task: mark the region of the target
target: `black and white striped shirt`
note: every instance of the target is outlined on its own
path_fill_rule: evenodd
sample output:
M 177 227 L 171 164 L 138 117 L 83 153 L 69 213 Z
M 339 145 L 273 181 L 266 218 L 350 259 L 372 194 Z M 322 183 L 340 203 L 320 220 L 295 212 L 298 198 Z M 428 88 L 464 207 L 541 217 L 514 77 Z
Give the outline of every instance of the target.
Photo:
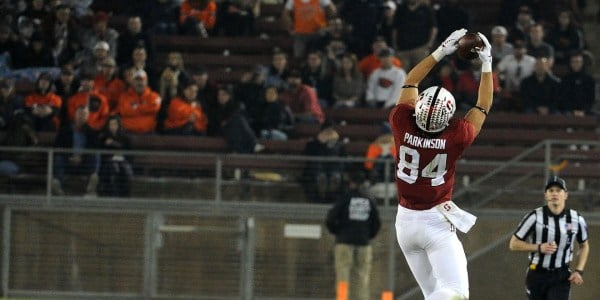
M 573 257 L 574 236 L 578 243 L 583 243 L 588 239 L 587 226 L 583 217 L 581 216 L 574 209 L 565 208 L 561 214 L 555 216 L 546 205 L 536 209 L 526 215 L 519 225 L 514 235 L 521 240 L 537 244 L 548 243 L 554 241 L 557 245 L 557 251 L 551 255 L 547 255 L 537 252 L 533 252 L 529 254 L 530 263 L 549 269 L 558 268 L 566 266 L 570 263 Z

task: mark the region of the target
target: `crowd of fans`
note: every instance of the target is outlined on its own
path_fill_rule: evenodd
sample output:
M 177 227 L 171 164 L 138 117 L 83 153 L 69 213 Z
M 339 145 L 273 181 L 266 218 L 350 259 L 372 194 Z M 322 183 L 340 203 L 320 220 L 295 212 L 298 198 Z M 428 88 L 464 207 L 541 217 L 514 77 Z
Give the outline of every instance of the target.
M 261 12 L 261 0 L 164 0 L 130 1 L 0 0 L 0 129 L 14 133 L 16 127 L 22 138 L 11 137 L 10 144 L 20 146 L 35 143 L 35 132 L 57 132 L 57 146 L 79 148 L 128 147 L 127 135 L 159 134 L 224 136 L 235 152 L 253 153 L 263 151 L 262 139 L 287 139 L 296 123 L 327 124 L 324 109 L 363 107 L 386 109 L 394 105 L 407 71 L 451 31 L 461 27 L 470 28 L 476 16 L 457 0 L 438 1 L 416 0 L 337 1 L 333 0 L 305 1 L 284 0 L 280 22 L 293 38 L 293 49 L 290 54 L 278 48 L 273 51 L 271 64 L 246 71 L 235 84 L 220 84 L 210 79 L 211 70 L 198 65 L 186 70 L 185 55 L 170 51 L 162 69 L 156 69 L 156 54 L 152 44 L 152 35 L 190 35 L 209 39 L 214 36 L 258 36 L 254 25 Z M 529 113 L 583 116 L 595 114 L 595 79 L 585 70 L 594 60 L 586 49 L 585 36 L 581 26 L 581 5 L 572 5 L 573 1 L 556 1 L 556 6 L 540 6 L 538 1 L 502 1 L 501 17 L 488 34 L 493 46 L 496 102 L 501 110 Z M 440 64 L 426 83 L 441 85 L 456 95 L 460 109 L 471 107 L 477 99 L 479 63 L 452 58 Z M 103 166 L 107 160 L 127 178 L 130 168 L 119 163 L 127 159 L 118 157 L 95 157 L 82 163 L 82 157 L 61 159 L 55 168 L 55 187 L 59 194 L 66 161 L 82 165 L 93 175 L 109 172 Z M 127 20 L 122 28 L 111 28 L 111 19 L 118 15 Z M 327 130 L 315 137 L 315 141 L 326 140 L 320 136 L 336 137 Z M 90 175 L 89 192 L 93 191 L 98 179 Z M 28 80 L 33 88 L 16 90 Z M 116 180 L 113 174 L 104 180 Z

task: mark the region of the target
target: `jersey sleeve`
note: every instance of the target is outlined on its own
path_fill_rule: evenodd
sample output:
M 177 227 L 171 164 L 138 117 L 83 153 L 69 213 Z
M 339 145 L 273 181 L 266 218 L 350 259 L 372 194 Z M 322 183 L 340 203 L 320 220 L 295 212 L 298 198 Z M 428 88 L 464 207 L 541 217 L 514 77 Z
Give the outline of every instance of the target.
M 580 244 L 586 241 L 587 241 L 588 238 L 587 225 L 583 217 L 581 216 L 578 217 L 579 229 L 577 235 L 577 240 Z
M 536 219 L 536 215 L 534 210 L 527 215 L 523 218 L 514 234 L 514 236 L 521 240 L 525 240 L 528 236 L 534 227 L 535 225 Z

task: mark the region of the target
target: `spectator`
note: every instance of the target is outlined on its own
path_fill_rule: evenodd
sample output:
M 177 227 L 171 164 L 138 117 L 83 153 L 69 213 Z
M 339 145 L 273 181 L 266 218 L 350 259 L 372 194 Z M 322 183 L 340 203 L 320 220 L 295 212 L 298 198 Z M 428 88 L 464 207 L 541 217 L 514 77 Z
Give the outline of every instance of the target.
M 122 118 L 122 125 L 124 129 L 131 133 L 138 134 L 149 134 L 154 132 L 157 124 L 157 115 L 160 109 L 161 103 L 161 97 L 148 86 L 148 77 L 145 71 L 139 70 L 133 74 L 133 85 L 125 92 L 120 96 L 116 112 L 120 114 Z
M 249 71 L 244 73 L 235 88 L 235 94 L 241 105 L 242 105 L 249 124 L 257 133 L 260 133 L 261 120 L 265 94 L 265 79 L 266 71 L 264 67 L 260 66 L 256 66 L 253 71 Z
M 162 71 L 159 78 L 158 87 L 158 91 L 162 99 L 165 99 L 165 108 L 168 107 L 169 101 L 171 99 L 178 95 L 178 92 L 182 89 L 184 84 L 191 80 L 184 67 L 184 63 L 182 55 L 180 52 L 170 52 L 167 57 L 166 67 Z
M 512 44 L 507 41 L 507 35 L 508 33 L 505 27 L 501 26 L 496 26 L 492 28 L 491 34 L 492 40 L 491 39 L 492 51 L 492 55 L 493 61 L 499 62 L 507 55 L 513 54 L 514 48 Z
M 457 109 L 461 109 L 467 111 L 476 105 L 479 93 L 479 89 L 481 74 L 481 62 L 478 60 L 471 60 L 470 63 L 469 68 L 459 73 L 457 80 L 456 91 L 457 99 L 456 103 Z M 495 97 L 500 90 L 500 87 L 498 77 L 496 72 L 492 70 L 493 86 L 493 91 Z
M 409 0 L 399 7 L 396 13 L 393 34 L 393 48 L 398 51 L 398 55 L 403 64 L 403 68 L 410 69 L 429 54 L 429 49 L 434 45 L 438 30 L 435 14 L 427 0 Z
M 121 197 L 129 197 L 130 193 L 133 174 L 130 158 L 117 151 L 122 150 L 131 150 L 130 138 L 121 125 L 121 118 L 117 114 L 109 117 L 105 127 L 99 135 L 99 148 L 109 150 L 114 150 L 114 153 L 102 154 L 99 173 L 99 183 L 98 192 L 100 196 Z
M 55 54 L 58 65 L 63 65 L 68 64 L 72 65 L 74 69 L 79 69 L 82 63 L 87 59 L 89 55 L 82 45 L 78 38 L 71 35 L 69 35 L 67 40 L 67 44 L 60 53 Z
M 67 115 L 70 122 L 74 121 L 76 111 L 80 107 L 85 106 L 88 110 L 87 115 L 88 117 L 86 122 L 89 127 L 96 131 L 100 131 L 104 127 L 109 115 L 109 105 L 107 99 L 94 88 L 94 80 L 95 76 L 91 74 L 82 74 L 80 77 L 80 86 L 78 92 L 69 98 L 67 105 Z
M 529 35 L 530 27 L 534 25 L 535 23 L 532 13 L 529 7 L 525 5 L 521 5 L 518 9 L 516 20 L 514 24 L 510 30 L 508 35 L 508 39 L 511 43 L 517 40 L 525 41 L 527 42 Z
M 115 29 L 108 27 L 109 15 L 103 11 L 99 11 L 94 14 L 93 20 L 93 25 L 91 29 L 83 33 L 81 38 L 83 47 L 89 52 L 87 53 L 93 53 L 98 42 L 103 41 L 107 43 L 109 51 L 109 55 L 114 58 L 116 55 L 118 38 L 119 34 Z
M 502 89 L 501 95 L 500 108 L 508 110 L 519 111 L 523 110 L 520 92 L 520 87 L 522 80 L 533 74 L 536 59 L 534 57 L 527 54 L 527 49 L 522 40 L 516 40 L 514 43 L 514 50 L 512 55 L 505 56 L 497 65 L 497 71 L 498 71 Z
M 164 130 L 165 134 L 184 135 L 205 135 L 206 133 L 208 120 L 206 115 L 203 110 L 201 105 L 197 99 L 198 87 L 194 81 L 188 81 L 181 84 L 180 92 L 170 102 L 164 123 Z
M 309 160 L 304 169 L 301 179 L 301 183 L 303 184 L 307 197 L 311 202 L 326 203 L 332 202 L 337 195 L 341 192 L 342 184 L 342 175 L 344 171 L 344 164 L 340 161 L 331 161 Z M 339 135 L 332 123 L 328 121 L 322 125 L 320 130 L 317 136 L 308 141 L 302 154 L 308 156 L 336 158 L 346 156 L 346 148 Z
M 15 51 L 16 43 L 14 39 L 14 35 L 10 27 L 6 25 L 0 24 L 0 55 L 7 53 L 10 56 Z
M 148 60 L 148 57 L 146 48 L 137 46 L 132 53 L 132 64 L 124 67 L 127 69 L 133 69 L 133 72 L 140 71 L 145 71 L 148 77 L 148 82 L 150 86 L 154 89 L 156 89 L 157 83 L 156 75 L 157 73 L 152 65 Z
M 97 73 L 94 81 L 94 85 L 97 91 L 106 98 L 111 112 L 115 111 L 118 105 L 118 101 L 121 94 L 127 90 L 127 85 L 117 74 L 117 69 L 115 60 L 109 57 L 100 63 L 100 72 Z
M 10 79 L 0 78 L 0 130 L 5 131 L 10 127 L 10 125 L 13 121 L 13 119 L 17 110 L 22 109 L 23 104 L 22 101 L 23 99 L 16 94 L 14 90 L 14 84 Z
M 26 68 L 30 65 L 27 59 L 29 58 L 31 43 L 31 39 L 35 31 L 34 24 L 29 18 L 25 17 L 20 17 L 18 23 L 18 35 L 15 46 L 11 55 L 12 68 L 15 69 Z
M 110 47 L 108 43 L 104 41 L 98 41 L 94 47 L 92 56 L 86 57 L 79 67 L 80 74 L 81 73 L 97 74 L 102 68 L 101 64 L 106 60 L 104 59 L 111 57 L 109 54 L 110 52 Z
M 217 9 L 217 14 L 215 27 L 215 31 L 218 35 L 229 36 L 250 36 L 254 34 L 254 26 L 255 18 L 260 15 L 260 0 L 226 0 L 219 3 Z
M 366 300 L 371 299 L 370 279 L 373 256 L 373 249 L 370 242 L 380 230 L 381 222 L 376 204 L 363 193 L 359 189 L 364 177 L 361 173 L 351 173 L 348 177 L 348 189 L 341 194 L 327 213 L 326 225 L 330 233 L 336 236 L 336 244 L 334 250 L 335 267 L 337 291 L 344 293 L 351 299 Z M 346 287 L 344 292 L 339 290 Z
M 436 18 L 438 27 L 437 42 L 440 43 L 455 30 L 461 28 L 471 28 L 471 21 L 472 19 L 471 14 L 467 8 L 468 6 L 458 0 L 447 0 L 441 2 L 440 8 L 436 10 Z
M 360 106 L 360 101 L 362 100 L 365 89 L 365 82 L 361 72 L 359 70 L 357 64 L 357 59 L 355 55 L 350 53 L 347 53 L 342 57 L 341 66 L 334 76 L 332 90 L 332 97 L 334 105 L 333 106 L 337 108 L 342 107 L 356 107 Z
M 289 106 L 293 113 L 296 122 L 305 123 L 317 123 L 322 124 L 324 120 L 324 114 L 319 103 L 315 90 L 309 86 L 302 83 L 301 75 L 299 70 L 295 69 L 289 72 L 287 80 L 287 89 L 281 96 L 281 100 L 285 105 Z
M 323 54 L 318 50 L 313 50 L 309 52 L 305 65 L 301 69 L 303 84 L 309 85 L 315 89 L 320 104 L 324 107 L 331 107 L 333 103 L 331 96 L 332 92 L 332 88 L 333 74 L 334 70 L 332 65 L 327 65 L 323 63 Z
M 151 42 L 149 35 L 143 31 L 142 19 L 138 16 L 129 16 L 127 23 L 127 27 L 125 31 L 120 34 L 117 41 L 116 62 L 120 65 L 128 65 L 132 64 L 132 54 L 134 49 L 138 47 L 144 47 L 147 51 L 148 59 L 152 61 Z
M 66 111 L 68 100 L 71 96 L 75 94 L 79 89 L 80 84 L 79 80 L 75 78 L 74 72 L 71 65 L 64 65 L 61 69 L 59 76 L 59 78 L 54 81 L 55 93 L 60 96 L 63 103 L 61 111 L 60 120 L 67 120 L 67 113 Z
M 537 57 L 534 72 L 533 74 L 523 80 L 520 87 L 521 98 L 524 103 L 525 111 L 528 113 L 536 113 L 542 115 L 546 115 L 557 112 L 560 106 L 559 101 L 560 91 L 559 93 L 560 83 L 560 79 L 552 74 L 549 59 L 544 57 Z
M 184 0 L 181 4 L 180 9 L 179 22 L 182 33 L 188 35 L 198 35 L 202 37 L 207 37 L 211 34 L 216 22 L 216 18 L 217 6 L 215 0 Z
M 392 0 L 388 0 L 383 2 L 383 14 L 381 23 L 377 34 L 385 40 L 387 45 L 392 45 L 393 41 L 392 37 L 394 26 L 394 18 L 397 8 L 396 2 Z
M 250 127 L 247 121 L 240 110 L 239 102 L 234 97 L 232 88 L 229 86 L 221 86 L 218 90 L 216 103 L 212 103 L 208 108 L 208 131 L 210 135 L 217 136 L 223 136 L 234 151 L 238 153 L 255 153 L 264 150 L 264 146 L 258 142 L 254 132 Z
M 46 17 L 48 13 L 45 8 L 44 4 L 44 0 L 31 0 L 29 4 L 25 10 L 18 16 L 21 17 L 26 17 L 33 21 L 34 23 L 39 25 Z
M 35 91 L 27 96 L 25 99 L 25 109 L 29 114 L 33 122 L 33 128 L 37 131 L 54 131 L 58 130 L 60 123 L 59 115 L 62 104 L 61 98 L 53 92 L 52 81 L 53 81 L 49 73 L 41 73 L 38 78 L 35 85 Z
M 381 62 L 377 54 L 383 49 L 387 49 L 389 48 L 386 41 L 382 37 L 378 37 L 373 41 L 372 46 L 372 53 L 362 58 L 359 63 L 359 68 L 365 80 L 369 80 L 368 79 L 373 71 L 381 66 Z M 402 67 L 402 63 L 397 57 L 393 57 L 392 59 L 395 66 L 399 68 Z
M 270 86 L 265 88 L 264 97 L 264 102 L 261 108 L 261 115 L 258 121 L 259 125 L 259 130 L 261 138 L 269 140 L 288 140 L 288 133 L 293 129 L 294 123 L 293 115 L 289 107 L 288 107 L 281 102 L 279 98 L 279 92 L 277 88 L 273 86 Z
M 217 89 L 218 89 L 217 85 L 214 81 L 210 80 L 207 70 L 203 68 L 199 68 L 192 76 L 192 80 L 197 84 L 198 88 L 198 99 L 203 107 L 207 107 L 210 103 L 216 103 L 217 97 Z
M 335 5 L 331 0 L 305 1 L 286 0 L 282 14 L 282 20 L 285 26 L 293 37 L 294 41 L 294 47 L 293 54 L 295 59 L 304 58 L 309 47 L 318 40 L 320 31 L 327 26 L 327 17 L 335 15 L 336 11 Z
M 140 3 L 142 6 L 139 11 L 143 13 L 143 23 L 147 25 L 151 34 L 163 34 L 170 35 L 178 34 L 179 30 L 178 21 L 179 9 L 178 4 L 171 0 L 151 0 L 147 1 Z
M 55 67 L 55 62 L 51 49 L 49 49 L 45 43 L 42 33 L 38 31 L 35 31 L 31 38 L 30 44 L 24 57 L 25 63 L 21 66 L 25 68 L 48 67 Z
M 46 44 L 53 50 L 51 51 L 56 60 L 68 45 L 68 42 L 70 38 L 78 37 L 79 33 L 77 29 L 78 25 L 79 25 L 76 20 L 71 14 L 71 8 L 65 4 L 59 4 L 54 9 L 52 14 L 44 21 L 42 30 L 46 40 Z
M 288 58 L 286 53 L 281 50 L 277 48 L 273 52 L 271 64 L 268 69 L 265 81 L 265 85 L 274 86 L 281 88 L 285 88 L 286 84 L 286 78 L 288 77 L 289 73 Z
M 367 106 L 371 107 L 386 108 L 394 106 L 400 94 L 401 89 L 407 74 L 402 68 L 396 67 L 393 63 L 393 54 L 392 50 L 388 48 L 384 48 L 378 53 L 378 57 L 382 63 L 381 67 L 377 68 L 371 75 L 368 80 L 366 92 L 366 100 Z
M 369 145 L 365 154 L 366 160 L 364 164 L 364 169 L 368 175 L 368 194 L 377 199 L 382 199 L 396 195 L 397 189 L 393 179 L 395 175 L 395 172 L 393 164 L 393 159 L 397 156 L 397 152 L 390 129 L 389 124 L 385 123 L 382 127 L 382 133 L 373 141 Z M 386 161 L 387 159 L 388 172 L 388 176 L 386 177 Z
M 562 78 L 560 90 L 562 94 L 561 98 L 564 99 L 563 108 L 567 114 L 571 114 L 578 117 L 582 117 L 588 115 L 594 115 L 593 111 L 596 97 L 596 82 L 594 78 L 585 71 L 584 58 L 582 52 L 575 52 L 570 57 L 569 72 Z
M 551 68 L 554 64 L 554 48 L 549 44 L 544 41 L 544 29 L 542 24 L 538 23 L 533 25 L 529 29 L 529 34 L 528 53 L 536 58 L 543 57 L 547 59 Z
M 54 157 L 54 162 L 53 177 L 51 183 L 52 193 L 55 195 L 64 195 L 63 185 L 66 174 L 79 175 L 85 175 L 87 178 L 87 183 L 85 191 L 85 196 L 95 196 L 98 182 L 98 174 L 100 159 L 98 154 L 87 153 L 83 153 L 84 149 L 97 148 L 98 132 L 88 126 L 86 122 L 89 112 L 86 106 L 81 106 L 76 109 L 74 120 L 64 123 L 56 136 L 54 146 L 57 148 L 64 148 L 69 149 L 69 152 L 55 152 Z
M 441 86 L 450 92 L 454 94 L 458 80 L 458 76 L 457 71 L 451 61 L 445 60 L 441 60 L 436 66 L 436 71 L 433 77 L 425 78 L 430 82 L 427 82 L 426 86 Z
M 550 32 L 547 39 L 549 44 L 554 48 L 556 64 L 568 68 L 571 53 L 583 50 L 584 46 L 584 42 L 583 33 L 573 20 L 573 14 L 567 10 L 562 10 L 559 14 L 554 28 Z
M 374 38 L 375 38 L 382 19 L 382 1 L 344 1 L 340 6 L 339 14 L 344 22 L 350 28 L 351 34 L 354 38 L 355 44 L 352 48 L 353 52 L 360 57 L 367 55 L 369 51 Z

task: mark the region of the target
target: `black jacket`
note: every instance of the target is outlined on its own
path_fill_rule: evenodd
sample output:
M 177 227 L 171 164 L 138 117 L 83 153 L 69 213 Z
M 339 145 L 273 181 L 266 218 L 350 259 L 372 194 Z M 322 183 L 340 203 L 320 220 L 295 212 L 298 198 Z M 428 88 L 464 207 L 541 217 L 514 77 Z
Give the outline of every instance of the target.
M 370 240 L 375 237 L 381 227 L 381 223 L 378 211 L 374 202 L 357 191 L 351 191 L 340 196 L 328 213 L 326 220 L 326 225 L 329 231 L 336 236 L 336 243 L 340 243 L 354 245 L 368 245 Z

